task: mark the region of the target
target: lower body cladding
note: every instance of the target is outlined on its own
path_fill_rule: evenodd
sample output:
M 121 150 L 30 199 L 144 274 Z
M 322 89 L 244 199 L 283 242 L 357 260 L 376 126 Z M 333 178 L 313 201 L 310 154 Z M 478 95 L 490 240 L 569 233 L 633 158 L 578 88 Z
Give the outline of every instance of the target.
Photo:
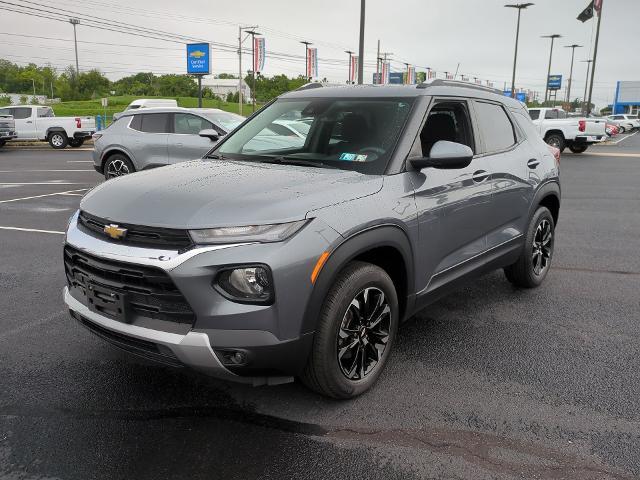
M 313 222 L 295 236 L 284 243 L 225 245 L 197 248 L 183 252 L 134 247 L 100 238 L 77 225 L 77 214 L 70 223 L 65 250 L 65 268 L 68 286 L 64 290 L 64 298 L 72 317 L 98 336 L 123 349 L 151 360 L 174 366 L 187 366 L 216 378 L 255 385 L 278 384 L 291 381 L 304 369 L 313 341 L 313 330 L 305 331 L 304 314 L 313 286 L 309 278 L 316 261 L 336 233 Z M 244 266 L 257 264 L 268 266 L 271 270 L 273 300 L 268 303 L 241 303 L 228 298 L 215 284 L 220 272 L 234 265 Z M 293 252 L 315 252 L 296 256 Z

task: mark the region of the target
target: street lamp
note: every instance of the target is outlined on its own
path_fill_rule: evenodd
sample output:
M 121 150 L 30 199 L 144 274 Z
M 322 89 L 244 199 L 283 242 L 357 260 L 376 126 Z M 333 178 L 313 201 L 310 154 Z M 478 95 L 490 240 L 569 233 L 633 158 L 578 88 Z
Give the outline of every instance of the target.
M 76 27 L 79 23 L 80 25 L 80 20 L 76 18 L 70 18 L 69 21 L 73 26 L 74 32 L 75 55 L 76 63 L 76 75 L 79 75 L 79 71 L 78 52 L 77 44 Z
M 313 43 L 312 42 L 304 41 L 300 41 L 300 43 L 305 45 L 305 71 L 304 76 L 307 81 L 311 78 L 307 75 L 308 71 L 308 49 L 309 45 L 313 45 Z
M 508 4 L 504 6 L 507 8 L 514 8 L 518 10 L 517 24 L 514 55 L 513 68 L 511 90 L 511 97 L 514 98 L 515 96 L 515 82 L 516 68 L 518 48 L 519 34 L 521 12 L 522 10 L 534 5 L 533 3 L 522 3 L 520 4 Z
M 349 55 L 349 66 L 348 73 L 349 71 L 348 80 L 347 84 L 352 84 L 355 76 L 355 72 L 352 73 L 352 56 L 355 52 L 348 50 L 344 52 Z
M 589 75 L 591 63 L 593 62 L 593 59 L 587 59 L 589 60 L 584 60 L 581 62 L 586 63 L 587 63 L 587 71 L 585 83 L 585 90 L 583 98 L 583 115 L 587 115 L 589 108 L 590 110 L 590 106 L 591 105 L 587 106 L 587 91 L 589 84 Z
M 554 40 L 557 38 L 561 38 L 563 36 L 559 34 L 550 34 L 552 35 L 547 35 L 540 37 L 543 38 L 549 38 L 551 39 L 551 43 L 549 60 L 547 77 L 545 83 L 545 103 L 548 99 L 548 94 L 549 90 L 548 86 L 550 73 L 551 69 Z
M 565 46 L 565 48 L 571 48 L 572 50 L 571 61 L 570 72 L 567 87 L 566 103 L 570 103 L 571 99 L 570 95 L 572 83 L 572 75 L 574 63 L 575 48 L 582 48 L 582 45 L 575 44 L 571 44 L 573 45 Z

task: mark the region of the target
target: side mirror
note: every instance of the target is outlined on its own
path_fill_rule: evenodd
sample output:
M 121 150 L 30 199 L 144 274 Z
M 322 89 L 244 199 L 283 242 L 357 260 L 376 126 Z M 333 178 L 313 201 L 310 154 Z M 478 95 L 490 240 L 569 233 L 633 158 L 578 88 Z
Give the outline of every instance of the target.
M 211 141 L 215 142 L 219 140 L 220 136 L 217 131 L 216 131 L 212 129 L 205 129 L 200 131 L 198 135 L 201 137 L 209 138 Z
M 430 167 L 442 169 L 458 169 L 467 167 L 471 163 L 473 156 L 473 152 L 470 147 L 459 143 L 441 140 L 435 143 L 431 149 L 429 158 L 420 158 L 410 159 L 410 163 L 415 169 L 420 170 L 424 168 Z

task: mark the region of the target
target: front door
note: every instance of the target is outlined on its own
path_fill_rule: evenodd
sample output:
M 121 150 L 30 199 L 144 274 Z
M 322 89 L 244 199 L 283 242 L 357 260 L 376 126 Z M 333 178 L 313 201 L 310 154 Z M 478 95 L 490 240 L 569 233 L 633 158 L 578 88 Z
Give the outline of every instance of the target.
M 208 138 L 198 136 L 199 132 L 206 129 L 214 129 L 213 124 L 207 120 L 199 116 L 188 113 L 173 113 L 173 133 L 170 133 L 168 141 L 169 163 L 176 163 L 201 158 L 214 146 L 215 142 Z
M 37 139 L 35 118 L 32 117 L 32 108 L 28 107 L 11 107 L 11 113 L 14 118 L 16 130 L 19 139 Z

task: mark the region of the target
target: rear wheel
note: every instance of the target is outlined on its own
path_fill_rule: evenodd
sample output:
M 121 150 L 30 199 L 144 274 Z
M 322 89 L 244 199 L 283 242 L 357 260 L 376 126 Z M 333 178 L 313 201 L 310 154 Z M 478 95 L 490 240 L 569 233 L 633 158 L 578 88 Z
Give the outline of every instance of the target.
M 129 174 L 135 172 L 135 169 L 131 161 L 125 155 L 121 154 L 114 154 L 109 157 L 106 161 L 103 170 L 106 180 L 117 177 Z
M 69 141 L 69 145 L 74 148 L 78 148 L 82 146 L 84 143 L 84 139 L 82 138 L 77 138 L 79 139 L 74 138 Z
M 547 208 L 542 206 L 537 209 L 531 220 L 527 233 L 524 246 L 521 254 L 517 261 L 504 269 L 505 275 L 510 282 L 517 286 L 525 288 L 533 288 L 539 286 L 545 278 L 549 270 L 553 253 L 554 243 L 554 234 L 555 226 L 553 217 Z
M 51 147 L 55 149 L 64 149 L 68 144 L 68 138 L 65 132 L 54 132 L 49 135 L 48 141 Z
M 306 385 L 317 392 L 330 397 L 343 399 L 355 397 L 370 388 L 380 375 L 389 357 L 395 337 L 399 320 L 399 311 L 397 295 L 393 282 L 385 271 L 374 265 L 361 262 L 352 262 L 338 276 L 323 303 L 310 357 L 301 378 Z
M 545 142 L 550 145 L 554 147 L 559 149 L 561 153 L 564 151 L 565 147 L 565 140 L 562 134 L 553 133 L 548 135 L 545 138 Z
M 618 133 L 624 133 L 626 132 L 626 128 L 624 126 L 620 125 L 618 127 Z
M 0 140 L 0 148 L 2 148 L 6 143 L 6 141 L 4 140 Z
M 570 151 L 577 154 L 585 152 L 588 148 L 588 145 L 572 145 L 570 146 L 569 147 Z

